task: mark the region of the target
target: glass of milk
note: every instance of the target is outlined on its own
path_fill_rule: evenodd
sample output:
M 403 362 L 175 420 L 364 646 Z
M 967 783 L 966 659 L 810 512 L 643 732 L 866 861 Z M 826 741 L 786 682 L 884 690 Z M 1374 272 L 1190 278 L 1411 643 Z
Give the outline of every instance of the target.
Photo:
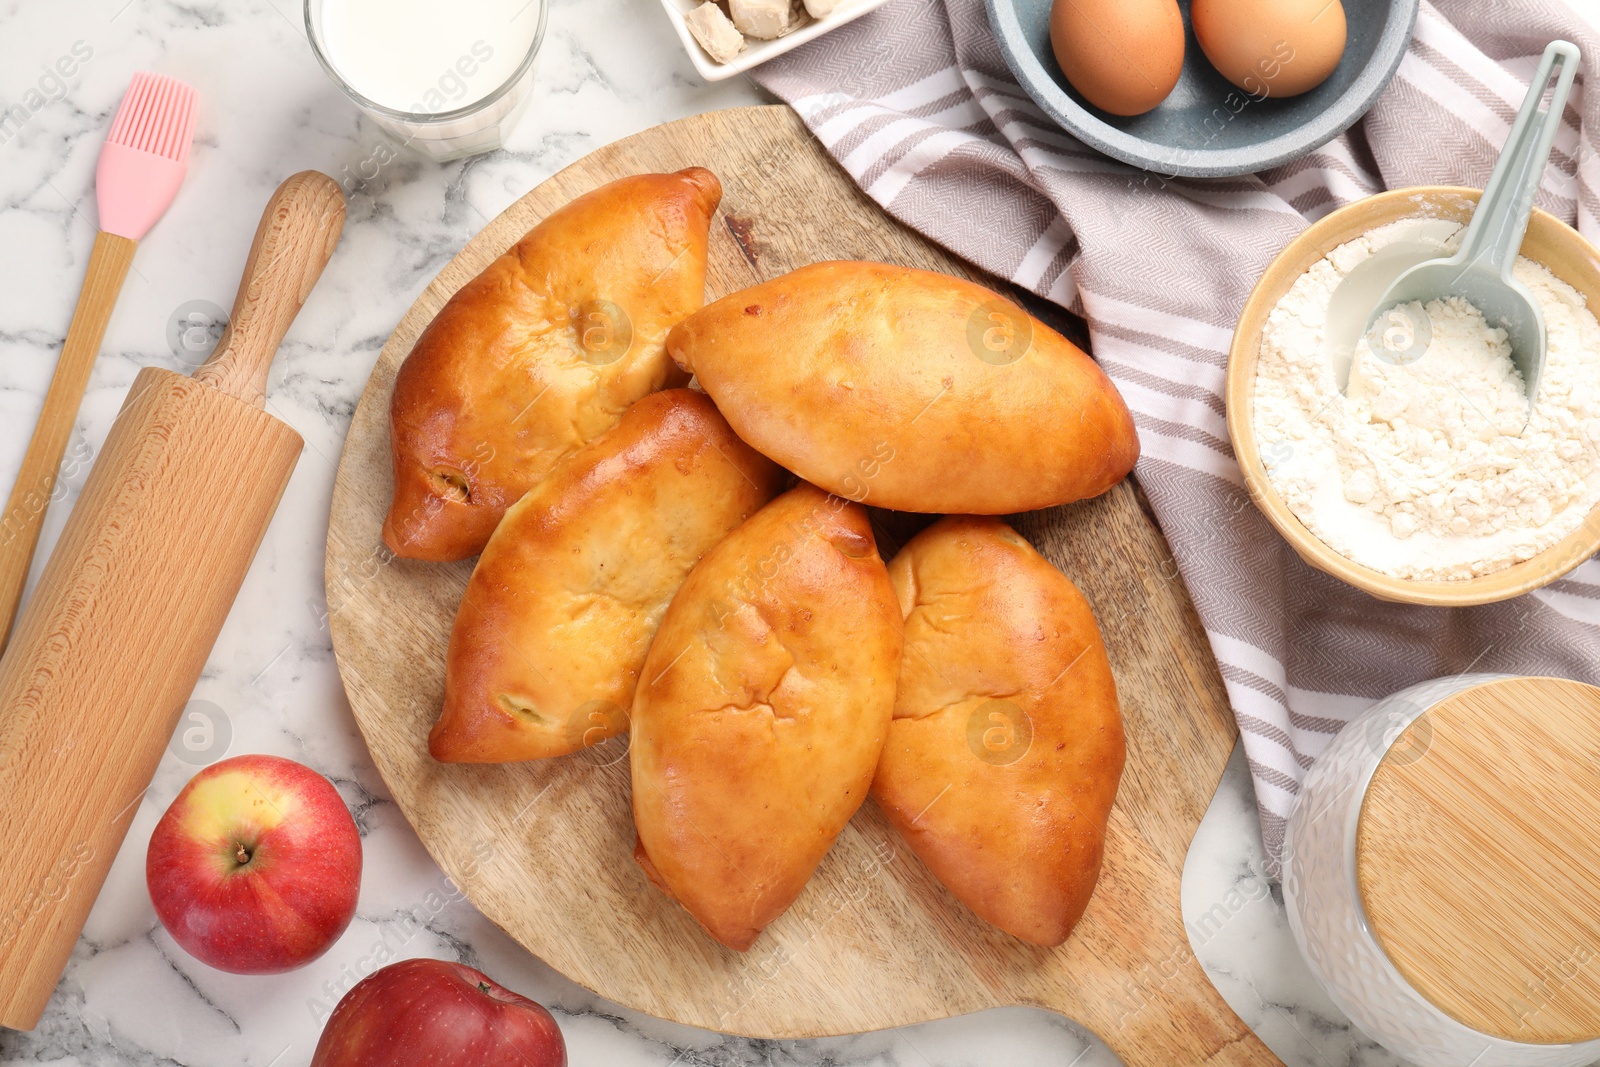
M 531 96 L 534 62 L 545 30 L 546 0 L 304 0 L 305 23 L 313 52 L 332 80 L 375 122 L 405 144 L 438 161 L 454 159 L 500 148 Z

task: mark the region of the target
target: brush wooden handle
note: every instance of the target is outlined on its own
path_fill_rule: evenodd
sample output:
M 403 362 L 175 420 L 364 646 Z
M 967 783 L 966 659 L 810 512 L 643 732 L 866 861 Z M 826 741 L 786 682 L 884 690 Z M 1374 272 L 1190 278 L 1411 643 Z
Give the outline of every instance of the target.
M 318 171 L 297 172 L 281 184 L 269 202 L 252 243 L 228 325 L 211 356 L 193 375 L 196 379 L 258 407 L 263 406 L 271 362 L 287 330 L 318 279 L 342 231 L 346 206 L 337 182 Z
M 261 223 L 242 287 L 233 345 L 193 379 L 152 367 L 140 372 L 0 664 L 0 1025 L 27 1030 L 37 1024 L 244 578 L 301 451 L 300 436 L 259 407 L 270 357 L 326 260 L 343 220 L 333 181 L 321 175 L 300 174 L 280 187 Z
M 138 242 L 102 231 L 97 234 L 80 294 L 42 409 L 0 522 L 0 650 L 8 639 L 70 434 L 110 317 Z

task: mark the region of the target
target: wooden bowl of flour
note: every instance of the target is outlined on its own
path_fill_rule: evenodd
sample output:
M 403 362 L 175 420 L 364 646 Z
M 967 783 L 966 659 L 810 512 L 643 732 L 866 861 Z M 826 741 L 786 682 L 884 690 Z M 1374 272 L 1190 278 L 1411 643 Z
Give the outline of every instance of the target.
M 1318 539 L 1292 512 L 1272 484 L 1260 452 L 1253 419 L 1255 384 L 1264 328 L 1271 311 L 1305 272 L 1337 247 L 1373 229 L 1404 218 L 1423 217 L 1467 223 L 1482 191 L 1459 187 L 1427 186 L 1392 190 L 1349 204 L 1316 222 L 1279 253 L 1256 284 L 1243 309 L 1233 336 L 1226 382 L 1227 421 L 1235 454 L 1252 500 L 1303 560 L 1383 600 L 1438 606 L 1466 606 L 1506 600 L 1551 583 L 1600 550 L 1600 505 L 1591 510 L 1584 522 L 1562 540 L 1526 560 L 1487 574 L 1458 580 L 1421 581 L 1396 577 L 1355 562 Z M 1570 227 L 1543 211 L 1534 210 L 1520 254 L 1541 264 L 1584 296 L 1590 310 L 1600 313 L 1600 252 Z

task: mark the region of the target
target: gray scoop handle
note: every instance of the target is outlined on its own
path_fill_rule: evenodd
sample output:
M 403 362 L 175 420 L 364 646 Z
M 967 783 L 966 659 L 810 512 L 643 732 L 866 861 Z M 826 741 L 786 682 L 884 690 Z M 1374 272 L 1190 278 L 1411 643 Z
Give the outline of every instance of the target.
M 1568 41 L 1549 43 L 1499 158 L 1453 260 L 1463 265 L 1481 262 L 1509 280 L 1528 225 L 1529 213 L 1578 67 L 1579 49 Z M 1562 68 L 1548 109 L 1540 109 L 1543 92 L 1558 61 Z

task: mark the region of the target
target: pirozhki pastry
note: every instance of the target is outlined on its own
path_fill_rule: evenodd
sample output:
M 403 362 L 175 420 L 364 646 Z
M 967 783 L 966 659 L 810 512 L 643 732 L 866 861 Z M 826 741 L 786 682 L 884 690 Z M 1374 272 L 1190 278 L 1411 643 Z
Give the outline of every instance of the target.
M 1107 823 L 1126 757 L 1122 721 L 1107 655 L 1091 608 L 1077 587 L 1012 529 L 997 519 L 951 516 L 919 533 L 896 555 L 889 568 L 905 626 L 905 642 L 893 720 L 872 788 L 874 798 L 911 849 L 943 884 L 979 917 L 1022 940 L 1051 947 L 1066 940 L 1090 901 L 1101 867 Z
M 434 758 L 452 762 L 502 762 L 557 756 L 590 746 L 625 730 L 640 669 L 667 604 L 699 558 L 777 493 L 788 475 L 737 438 L 706 396 L 685 388 L 648 395 L 630 408 L 617 426 L 559 463 L 546 478 L 508 511 L 477 562 L 457 613 L 447 652 L 444 709 L 428 740 Z
M 386 544 L 401 557 L 441 561 L 467 558 L 480 552 L 506 509 L 546 476 L 559 460 L 611 428 L 634 401 L 651 392 L 688 381 L 663 354 L 664 337 L 672 326 L 703 303 L 709 219 L 720 201 L 721 183 L 705 168 L 689 168 L 674 174 L 644 174 L 609 183 L 556 210 L 451 297 L 423 332 L 397 374 L 391 406 L 394 495 L 382 532 Z
M 1097 365 L 1075 345 L 993 291 L 948 275 L 875 263 L 833 262 L 811 265 L 716 301 L 682 321 L 668 336 L 667 350 L 680 367 L 694 374 L 744 440 L 802 478 L 842 497 L 889 509 L 933 513 L 1005 514 L 1062 504 L 1104 492 L 1129 473 L 1140 451 L 1132 418 L 1117 390 Z
M 901 654 L 901 617 L 864 508 L 803 484 L 768 504 L 701 560 L 675 596 L 650 649 L 634 701 L 631 746 L 632 794 L 638 841 L 635 856 L 653 883 L 679 902 L 719 943 L 746 950 L 765 927 L 788 908 L 866 796 L 888 728 Z

